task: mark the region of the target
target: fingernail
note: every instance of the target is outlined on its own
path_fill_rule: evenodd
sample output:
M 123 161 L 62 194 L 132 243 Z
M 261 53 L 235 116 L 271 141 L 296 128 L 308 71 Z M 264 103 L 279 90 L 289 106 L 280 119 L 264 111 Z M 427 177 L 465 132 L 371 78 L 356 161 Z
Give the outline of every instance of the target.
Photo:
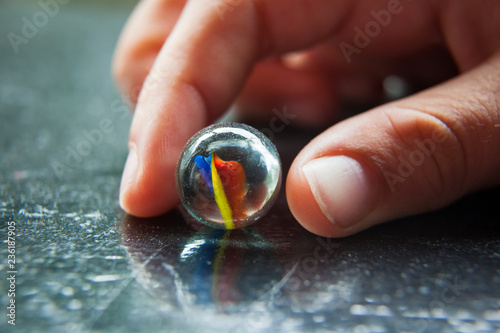
M 305 175 L 315 199 L 326 217 L 333 223 L 345 228 L 352 226 L 370 211 L 374 195 L 374 190 L 370 187 L 368 178 L 362 166 L 354 159 L 344 156 L 332 156 L 314 159 L 303 166 L 303 171 Z
M 120 206 L 125 210 L 127 210 L 125 206 L 124 197 L 125 199 L 125 194 L 129 188 L 131 184 L 135 178 L 137 171 L 138 160 L 136 148 L 135 146 L 132 146 L 129 151 L 128 157 L 127 158 L 122 176 L 120 187 Z

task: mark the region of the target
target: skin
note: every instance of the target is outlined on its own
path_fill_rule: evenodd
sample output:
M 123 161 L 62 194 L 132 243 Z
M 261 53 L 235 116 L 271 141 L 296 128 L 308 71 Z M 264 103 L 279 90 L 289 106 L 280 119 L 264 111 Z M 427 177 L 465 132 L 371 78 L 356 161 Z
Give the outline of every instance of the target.
M 296 219 L 307 229 L 319 235 L 331 237 L 347 236 L 382 222 L 443 207 L 468 193 L 500 184 L 500 4 L 497 0 L 473 1 L 400 1 L 403 8 L 379 34 L 348 63 L 340 50 L 340 42 L 353 43 L 355 26 L 362 28 L 373 19 L 369 11 L 387 9 L 388 0 L 240 0 L 212 1 L 142 0 L 126 25 L 116 50 L 113 69 L 117 84 L 136 108 L 130 132 L 129 153 L 121 184 L 120 204 L 128 213 L 143 217 L 154 216 L 172 209 L 178 202 L 174 178 L 176 158 L 189 138 L 196 132 L 216 119 L 236 100 L 240 110 L 269 119 L 273 108 L 286 105 L 299 124 L 313 125 L 331 122 L 332 126 L 307 145 L 296 158 L 287 176 L 286 190 L 289 206 Z M 318 204 L 304 174 L 303 166 L 318 157 L 346 155 L 358 162 L 366 177 L 366 198 L 361 203 L 354 199 L 338 209 L 335 218 L 349 223 L 349 228 L 329 221 Z M 333 122 L 340 98 L 375 96 L 381 79 L 389 74 L 396 74 L 433 86 L 417 94 L 367 111 L 337 124 Z M 400 163 L 398 156 L 406 156 L 415 149 L 415 141 L 428 139 L 434 136 L 440 138 L 434 152 L 393 190 L 388 184 L 384 171 L 397 169 Z M 454 76 L 455 65 L 459 74 Z

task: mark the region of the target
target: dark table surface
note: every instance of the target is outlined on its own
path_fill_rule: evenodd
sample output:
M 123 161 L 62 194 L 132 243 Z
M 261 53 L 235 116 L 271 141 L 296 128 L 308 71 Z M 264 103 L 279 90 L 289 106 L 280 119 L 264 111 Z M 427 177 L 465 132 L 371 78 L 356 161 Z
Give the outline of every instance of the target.
M 388 223 L 345 239 L 328 239 L 315 236 L 300 227 L 289 212 L 283 193 L 270 213 L 260 222 L 249 228 L 229 233 L 214 229 L 189 227 L 180 213 L 175 211 L 153 219 L 140 219 L 125 215 L 118 205 L 119 182 L 127 151 L 127 133 L 131 118 L 114 88 L 109 73 L 111 54 L 121 27 L 134 4 L 130 2 L 74 1 L 61 5 L 57 13 L 44 21 L 39 2 L 2 2 L 0 8 L 0 224 L 2 239 L 0 246 L 0 292 L 1 307 L 0 332 L 338 332 L 487 332 L 500 330 L 500 188 L 493 189 L 472 195 L 443 210 Z M 288 128 L 274 138 L 286 167 L 294 155 L 314 134 Z M 7 323 L 9 277 L 15 269 L 16 327 Z M 26 20 L 33 22 L 34 17 L 40 24 L 15 48 L 8 37 L 10 32 L 22 36 Z M 15 227 L 15 267 L 8 267 L 8 223 Z M 93 143 L 87 137 L 88 133 L 95 133 Z

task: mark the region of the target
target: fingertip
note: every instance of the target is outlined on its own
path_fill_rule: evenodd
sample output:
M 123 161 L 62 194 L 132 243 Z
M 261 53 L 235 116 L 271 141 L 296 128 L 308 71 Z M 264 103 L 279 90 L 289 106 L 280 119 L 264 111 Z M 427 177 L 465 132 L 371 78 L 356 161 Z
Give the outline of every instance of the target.
M 320 236 L 327 237 L 331 237 L 335 238 L 349 236 L 357 231 L 352 228 L 344 228 L 337 224 L 332 222 L 325 214 L 316 200 L 311 188 L 303 171 L 301 161 L 295 161 L 291 168 L 286 181 L 286 194 L 289 207 L 293 215 L 302 226 L 309 231 Z
M 134 180 L 126 184 L 120 191 L 120 207 L 129 214 L 139 217 L 151 217 L 160 215 L 174 208 L 178 201 L 177 194 L 173 191 L 169 191 L 166 189 L 175 188 L 174 179 L 169 179 L 172 177 L 164 176 L 162 183 L 155 183 L 153 179 L 139 175 Z
M 139 217 L 152 217 L 162 214 L 175 207 L 178 200 L 175 190 L 175 180 L 173 172 L 169 172 L 171 166 L 162 164 L 162 159 L 156 160 L 156 154 L 148 154 L 154 158 L 139 157 L 141 154 L 133 143 L 132 143 L 125 165 L 120 186 L 120 192 L 119 201 L 121 208 L 130 214 Z M 145 163 L 140 163 L 140 161 L 145 161 Z
M 310 231 L 321 236 L 332 237 L 344 237 L 354 234 L 380 222 L 377 209 L 381 199 L 385 197 L 384 191 L 380 186 L 380 179 L 378 170 L 362 152 L 346 149 L 345 142 L 342 138 L 342 130 L 334 132 L 332 127 L 308 144 L 299 154 L 293 162 L 287 177 L 286 189 L 289 206 L 297 221 Z
M 131 202 L 129 194 L 132 190 L 130 189 L 134 187 L 136 175 L 138 167 L 138 162 L 137 153 L 135 145 L 132 145 L 129 150 L 129 151 L 122 175 L 120 186 L 120 192 L 119 201 L 121 208 L 125 210 L 126 212 L 131 213 L 130 210 Z

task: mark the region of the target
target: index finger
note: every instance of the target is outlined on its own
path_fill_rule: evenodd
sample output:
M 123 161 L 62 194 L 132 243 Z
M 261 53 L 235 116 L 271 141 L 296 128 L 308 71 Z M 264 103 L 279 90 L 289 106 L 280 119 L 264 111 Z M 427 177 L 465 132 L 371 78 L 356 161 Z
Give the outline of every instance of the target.
M 194 1 L 187 6 L 177 25 L 160 52 L 156 61 L 142 88 L 130 131 L 129 152 L 122 180 L 120 192 L 120 204 L 128 212 L 137 216 L 154 216 L 171 209 L 178 200 L 175 191 L 174 171 L 177 159 L 184 145 L 192 135 L 224 111 L 230 97 L 234 95 L 239 87 L 237 82 L 245 76 L 255 57 L 251 43 L 242 42 L 252 33 L 248 28 L 228 33 L 228 29 L 223 29 L 208 4 Z M 239 60 L 228 62 L 227 58 Z M 227 78 L 239 78 L 234 81 Z

